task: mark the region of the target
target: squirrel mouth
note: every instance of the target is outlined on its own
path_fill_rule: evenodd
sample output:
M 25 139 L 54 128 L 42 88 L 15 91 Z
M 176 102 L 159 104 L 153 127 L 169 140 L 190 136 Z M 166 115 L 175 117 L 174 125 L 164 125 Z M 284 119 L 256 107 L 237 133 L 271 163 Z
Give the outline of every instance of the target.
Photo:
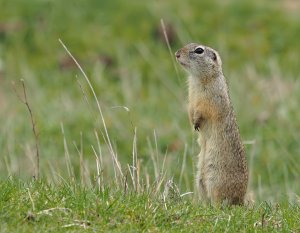
M 177 56 L 178 51 L 177 53 L 176 51 L 176 58 L 177 62 L 185 68 L 189 68 L 191 66 L 187 63 L 183 62 L 180 55 Z M 183 60 L 185 60 L 184 58 Z
M 184 67 L 189 67 L 189 65 L 188 64 L 183 62 L 179 60 L 176 60 Z

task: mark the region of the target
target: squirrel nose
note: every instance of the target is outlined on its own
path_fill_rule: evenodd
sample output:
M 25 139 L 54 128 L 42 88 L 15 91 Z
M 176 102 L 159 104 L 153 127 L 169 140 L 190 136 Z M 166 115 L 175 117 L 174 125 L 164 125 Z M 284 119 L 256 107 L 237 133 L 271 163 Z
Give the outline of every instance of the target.
M 180 56 L 180 54 L 178 50 L 175 54 L 176 58 L 179 58 Z

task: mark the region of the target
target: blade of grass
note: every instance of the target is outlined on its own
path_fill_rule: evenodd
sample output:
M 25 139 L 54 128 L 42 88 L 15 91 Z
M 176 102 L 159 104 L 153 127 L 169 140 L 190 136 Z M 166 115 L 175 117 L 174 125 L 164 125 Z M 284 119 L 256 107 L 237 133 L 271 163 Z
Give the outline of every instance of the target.
M 105 137 L 108 145 L 108 147 L 113 158 L 120 174 L 123 178 L 124 176 L 121 167 L 118 161 L 115 153 L 112 146 L 110 138 L 108 132 L 105 120 L 103 114 L 102 109 L 98 100 L 97 96 L 91 83 L 89 79 L 81 66 L 77 61 L 75 58 L 68 49 L 61 39 L 59 39 L 59 41 L 62 46 L 74 62 L 84 77 L 90 88 L 92 92 L 97 105 L 98 110 L 101 118 L 105 133 Z

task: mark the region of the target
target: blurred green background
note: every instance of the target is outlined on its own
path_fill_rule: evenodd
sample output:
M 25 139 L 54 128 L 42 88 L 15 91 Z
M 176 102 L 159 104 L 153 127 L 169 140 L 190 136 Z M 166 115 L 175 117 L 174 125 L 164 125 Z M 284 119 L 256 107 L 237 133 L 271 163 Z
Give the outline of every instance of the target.
M 28 98 L 39 131 L 40 163 L 41 176 L 50 180 L 68 176 L 66 155 L 69 155 L 76 179 L 80 180 L 80 166 L 85 168 L 85 178 L 90 176 L 92 184 L 96 170 L 95 157 L 92 147 L 98 148 L 98 141 L 95 135 L 95 129 L 98 133 L 103 160 L 105 183 L 113 179 L 113 165 L 105 142 L 102 136 L 103 128 L 92 93 L 79 70 L 58 41 L 62 40 L 79 62 L 89 77 L 99 99 L 112 143 L 124 170 L 132 159 L 134 132 L 137 128 L 137 152 L 142 172 L 152 178 L 155 170 L 151 157 L 155 157 L 159 168 L 165 171 L 168 178 L 173 177 L 181 192 L 192 191 L 195 171 L 193 164 L 199 151 L 195 134 L 189 125 L 186 107 L 186 75 L 174 61 L 174 52 L 185 44 L 193 41 L 208 45 L 218 50 L 222 57 L 224 73 L 227 78 L 242 137 L 246 144 L 247 155 L 251 172 L 249 191 L 257 200 L 297 200 L 300 192 L 300 145 L 300 116 L 299 109 L 300 91 L 299 72 L 300 58 L 300 4 L 296 1 L 237 1 L 233 0 L 219 1 L 178 0 L 170 1 L 111 1 L 81 0 L 75 1 L 19 0 L 9 1 L 1 0 L 0 20 L 0 176 L 4 178 L 12 174 L 28 180 L 34 173 L 35 142 L 28 112 L 25 105 L 21 103 L 12 87 L 13 80 L 17 91 L 22 96 L 21 78 L 25 80 Z M 164 21 L 172 52 L 168 50 L 161 27 L 161 18 Z M 82 161 L 78 150 L 82 150 Z M 179 177 L 183 168 L 185 173 Z

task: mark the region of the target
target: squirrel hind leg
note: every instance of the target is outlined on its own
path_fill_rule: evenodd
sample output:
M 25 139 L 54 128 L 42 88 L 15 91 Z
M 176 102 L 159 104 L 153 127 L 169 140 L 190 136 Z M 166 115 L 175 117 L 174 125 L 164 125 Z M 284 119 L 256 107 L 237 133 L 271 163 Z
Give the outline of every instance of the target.
M 238 197 L 234 197 L 228 200 L 228 202 L 229 205 L 240 205 L 240 206 L 244 205 L 244 201 L 243 198 Z
M 204 185 L 203 181 L 199 175 L 198 176 L 196 180 L 196 191 L 197 199 L 199 199 L 204 205 L 209 204 L 209 198 L 208 198 L 206 189 Z
M 211 201 L 214 206 L 220 206 L 224 207 L 229 206 L 243 206 L 244 204 L 244 199 L 236 196 L 234 197 L 225 197 L 217 196 L 213 195 L 211 198 Z
M 244 205 L 244 201 L 237 197 L 236 197 L 229 199 L 225 199 L 222 201 L 222 205 L 223 207 L 230 206 L 242 206 Z

